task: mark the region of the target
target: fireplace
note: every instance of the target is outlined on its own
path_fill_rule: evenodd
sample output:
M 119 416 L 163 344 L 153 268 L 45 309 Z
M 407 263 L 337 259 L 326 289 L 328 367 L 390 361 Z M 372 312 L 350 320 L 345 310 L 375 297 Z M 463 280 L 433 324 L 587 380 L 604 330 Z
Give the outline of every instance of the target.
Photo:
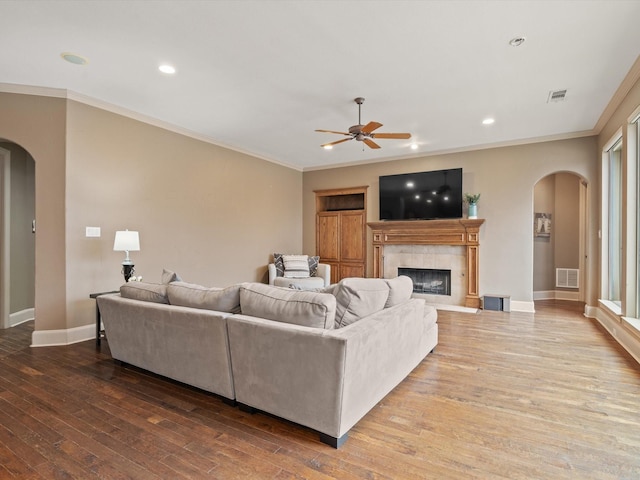
M 450 295 L 442 295 L 434 293 L 414 293 L 419 297 L 423 297 L 432 302 L 476 308 L 480 308 L 479 287 L 479 247 L 480 227 L 484 223 L 484 219 L 452 219 L 444 220 L 386 221 L 367 223 L 372 231 L 373 257 L 373 276 L 379 278 L 392 278 L 399 273 L 399 268 L 405 268 L 451 270 L 450 284 Z
M 411 278 L 413 282 L 413 292 L 416 293 L 438 295 L 451 296 L 451 270 L 423 268 L 406 268 L 400 267 L 398 270 L 398 275 L 405 275 Z

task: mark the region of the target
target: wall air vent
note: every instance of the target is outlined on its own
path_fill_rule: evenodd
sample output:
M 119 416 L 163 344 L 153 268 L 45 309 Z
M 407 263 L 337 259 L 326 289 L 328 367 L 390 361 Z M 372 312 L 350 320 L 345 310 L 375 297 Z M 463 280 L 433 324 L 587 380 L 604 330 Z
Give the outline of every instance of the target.
M 563 90 L 550 91 L 549 94 L 548 98 L 547 103 L 551 103 L 564 101 L 566 96 L 567 90 L 565 89 Z
M 567 288 L 579 288 L 579 269 L 556 268 L 556 287 Z

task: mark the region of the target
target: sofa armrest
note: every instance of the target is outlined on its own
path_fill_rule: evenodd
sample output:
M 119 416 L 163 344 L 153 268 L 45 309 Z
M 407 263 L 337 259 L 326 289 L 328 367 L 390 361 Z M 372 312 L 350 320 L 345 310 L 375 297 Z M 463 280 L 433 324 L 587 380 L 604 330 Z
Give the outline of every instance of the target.
M 331 282 L 331 266 L 328 264 L 319 263 L 317 269 L 316 273 L 316 277 L 320 277 L 323 278 L 325 287 L 329 286 Z
M 275 278 L 277 277 L 277 273 L 275 264 L 274 263 L 270 263 L 269 265 L 268 263 L 268 275 L 269 283 L 270 285 L 274 285 Z

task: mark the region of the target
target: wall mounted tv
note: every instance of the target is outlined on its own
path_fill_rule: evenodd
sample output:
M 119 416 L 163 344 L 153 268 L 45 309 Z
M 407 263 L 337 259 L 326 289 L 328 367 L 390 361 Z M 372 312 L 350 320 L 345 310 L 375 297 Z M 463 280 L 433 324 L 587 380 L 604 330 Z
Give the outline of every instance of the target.
M 462 218 L 462 168 L 384 176 L 379 177 L 380 220 L 406 220 Z

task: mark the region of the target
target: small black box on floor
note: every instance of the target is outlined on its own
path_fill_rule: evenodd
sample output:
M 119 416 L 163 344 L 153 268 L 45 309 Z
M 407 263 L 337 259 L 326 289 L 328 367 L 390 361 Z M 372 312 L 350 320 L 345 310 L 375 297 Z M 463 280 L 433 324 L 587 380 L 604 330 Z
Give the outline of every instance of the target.
M 500 311 L 510 312 L 510 296 L 504 295 L 484 295 L 483 300 L 483 309 L 487 310 Z

